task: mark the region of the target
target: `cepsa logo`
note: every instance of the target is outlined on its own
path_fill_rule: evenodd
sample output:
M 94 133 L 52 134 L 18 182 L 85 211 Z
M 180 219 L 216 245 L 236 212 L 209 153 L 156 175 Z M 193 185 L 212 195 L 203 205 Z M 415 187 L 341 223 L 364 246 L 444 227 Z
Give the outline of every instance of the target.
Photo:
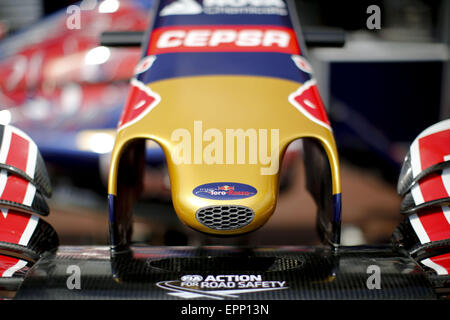
M 156 29 L 152 34 L 148 51 L 148 54 L 156 54 L 180 52 L 275 52 L 291 54 L 300 54 L 300 50 L 293 29 L 284 27 L 270 26 L 231 26 L 196 26 L 174 27 L 164 27 Z

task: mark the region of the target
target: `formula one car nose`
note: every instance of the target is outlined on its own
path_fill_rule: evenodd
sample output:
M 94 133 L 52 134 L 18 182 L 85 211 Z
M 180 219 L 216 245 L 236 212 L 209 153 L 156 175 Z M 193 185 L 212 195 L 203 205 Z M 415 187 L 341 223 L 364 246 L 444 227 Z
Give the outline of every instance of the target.
M 270 15 L 238 14 L 231 19 L 229 14 L 215 14 L 213 21 L 206 11 L 191 15 L 181 13 L 171 14 L 163 10 L 170 2 L 160 1 L 154 23 L 135 76 L 131 81 L 128 99 L 122 114 L 112 155 L 108 189 L 112 248 L 127 248 L 131 234 L 131 210 L 141 188 L 145 139 L 155 140 L 164 151 L 168 165 L 173 204 L 178 217 L 187 225 L 201 232 L 222 236 L 244 234 L 261 227 L 272 215 L 277 202 L 279 178 L 279 164 L 288 145 L 294 140 L 303 138 L 308 188 L 317 204 L 319 230 L 324 241 L 336 246 L 340 240 L 341 196 L 338 156 L 332 131 L 310 67 L 304 57 L 297 27 L 290 14 L 291 10 L 285 2 L 280 1 L 286 14 L 276 13 Z
M 339 166 L 333 134 L 302 44 L 303 35 L 295 24 L 294 0 L 164 0 L 155 3 L 152 10 L 152 25 L 145 37 L 144 53 L 131 81 L 128 98 L 119 123 L 112 157 L 108 190 L 111 245 L 60 245 L 54 229 L 30 208 L 23 212 L 0 202 L 0 299 L 28 300 L 33 299 L 140 299 L 184 301 L 182 308 L 154 303 L 169 319 L 202 314 L 189 311 L 204 300 L 228 300 L 226 307 L 251 306 L 238 300 L 254 300 L 272 316 L 276 313 L 269 300 L 345 300 L 450 299 L 450 206 L 430 206 L 430 201 L 445 197 L 446 168 L 427 173 L 402 191 L 405 199 L 420 192 L 424 202 L 414 200 L 414 206 L 426 205 L 405 217 L 392 236 L 392 243 L 354 246 L 339 245 L 339 229 L 341 220 Z M 317 204 L 317 221 L 320 233 L 326 245 L 303 246 L 291 245 L 251 246 L 251 236 L 247 245 L 218 245 L 221 241 L 201 237 L 191 246 L 164 240 L 152 235 L 149 243 L 131 243 L 133 204 L 150 175 L 145 166 L 146 142 L 152 140 L 162 146 L 168 164 L 174 208 L 181 220 L 196 230 L 217 236 L 231 236 L 253 231 L 268 221 L 276 204 L 281 176 L 279 163 L 290 143 L 301 139 L 307 187 Z M 35 175 L 29 174 L 29 179 L 12 169 L 19 168 L 26 173 L 34 164 L 26 154 L 37 155 L 27 143 L 10 134 L 10 138 L 2 140 L 0 158 L 11 167 L 0 167 L 0 197 L 21 203 L 45 194 Z M 446 160 L 446 137 L 435 144 L 426 138 L 440 130 L 425 131 L 425 153 L 437 157 L 412 157 L 405 170 L 415 170 L 415 161 L 420 160 L 420 171 Z M 99 2 L 99 14 L 113 15 L 129 22 L 136 18 L 136 12 L 145 12 L 141 0 L 121 1 L 116 13 L 103 12 L 109 1 Z M 147 222 L 163 233 L 170 225 L 152 220 Z M 116 67 L 128 75 L 130 63 L 118 63 Z M 106 118 L 105 109 L 94 103 L 98 96 L 92 98 L 95 110 Z M 131 44 L 118 33 L 119 40 L 110 43 Z M 228 314 L 221 303 L 222 308 L 204 307 Z M 299 311 L 299 303 L 295 302 L 291 314 Z M 65 22 L 68 14 L 64 9 L 61 21 Z M 367 217 L 374 215 L 372 210 L 364 210 Z M 23 188 L 12 189 L 13 181 Z M 118 26 L 113 20 L 107 19 L 109 25 Z M 52 22 L 44 30 L 55 29 Z M 286 224 L 282 232 L 295 226 Z M 88 182 L 95 182 L 95 176 L 89 176 Z M 162 211 L 151 218 L 160 219 Z M 418 150 L 424 146 L 419 138 Z M 114 99 L 123 93 L 115 91 Z M 89 17 L 89 10 L 81 10 Z M 126 7 L 131 2 L 133 11 Z

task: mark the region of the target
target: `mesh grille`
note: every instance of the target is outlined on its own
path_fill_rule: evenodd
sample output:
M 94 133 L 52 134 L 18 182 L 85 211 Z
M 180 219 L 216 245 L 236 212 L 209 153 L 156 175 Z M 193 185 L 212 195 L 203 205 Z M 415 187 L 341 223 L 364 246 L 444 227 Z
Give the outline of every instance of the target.
M 196 213 L 196 217 L 199 222 L 205 226 L 213 229 L 220 230 L 229 230 L 238 229 L 243 227 L 247 225 L 253 220 L 254 216 L 253 210 L 249 208 L 244 206 L 231 205 L 229 206 L 211 206 L 200 208 Z

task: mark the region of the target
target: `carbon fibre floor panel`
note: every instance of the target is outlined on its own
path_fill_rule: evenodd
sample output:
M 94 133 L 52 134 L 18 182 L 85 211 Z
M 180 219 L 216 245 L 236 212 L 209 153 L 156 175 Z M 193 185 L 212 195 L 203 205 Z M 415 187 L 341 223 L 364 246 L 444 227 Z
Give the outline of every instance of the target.
M 436 299 L 436 294 L 424 271 L 412 260 L 394 253 L 389 247 L 372 248 L 368 247 L 343 248 L 336 254 L 325 247 L 268 247 L 248 248 L 223 246 L 217 247 L 134 247 L 132 253 L 111 259 L 109 249 L 105 247 L 60 247 L 56 254 L 43 257 L 28 273 L 15 299 L 166 299 L 267 300 L 374 299 Z

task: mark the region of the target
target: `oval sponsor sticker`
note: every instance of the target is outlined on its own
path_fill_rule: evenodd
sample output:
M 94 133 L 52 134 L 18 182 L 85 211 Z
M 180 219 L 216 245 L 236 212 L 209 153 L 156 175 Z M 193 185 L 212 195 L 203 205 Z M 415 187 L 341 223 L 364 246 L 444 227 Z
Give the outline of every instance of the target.
M 201 185 L 197 187 L 193 190 L 193 194 L 199 197 L 216 200 L 228 200 L 241 199 L 250 197 L 254 196 L 258 192 L 255 188 L 249 185 L 240 183 L 224 182 L 220 182 L 218 183 L 210 183 Z

